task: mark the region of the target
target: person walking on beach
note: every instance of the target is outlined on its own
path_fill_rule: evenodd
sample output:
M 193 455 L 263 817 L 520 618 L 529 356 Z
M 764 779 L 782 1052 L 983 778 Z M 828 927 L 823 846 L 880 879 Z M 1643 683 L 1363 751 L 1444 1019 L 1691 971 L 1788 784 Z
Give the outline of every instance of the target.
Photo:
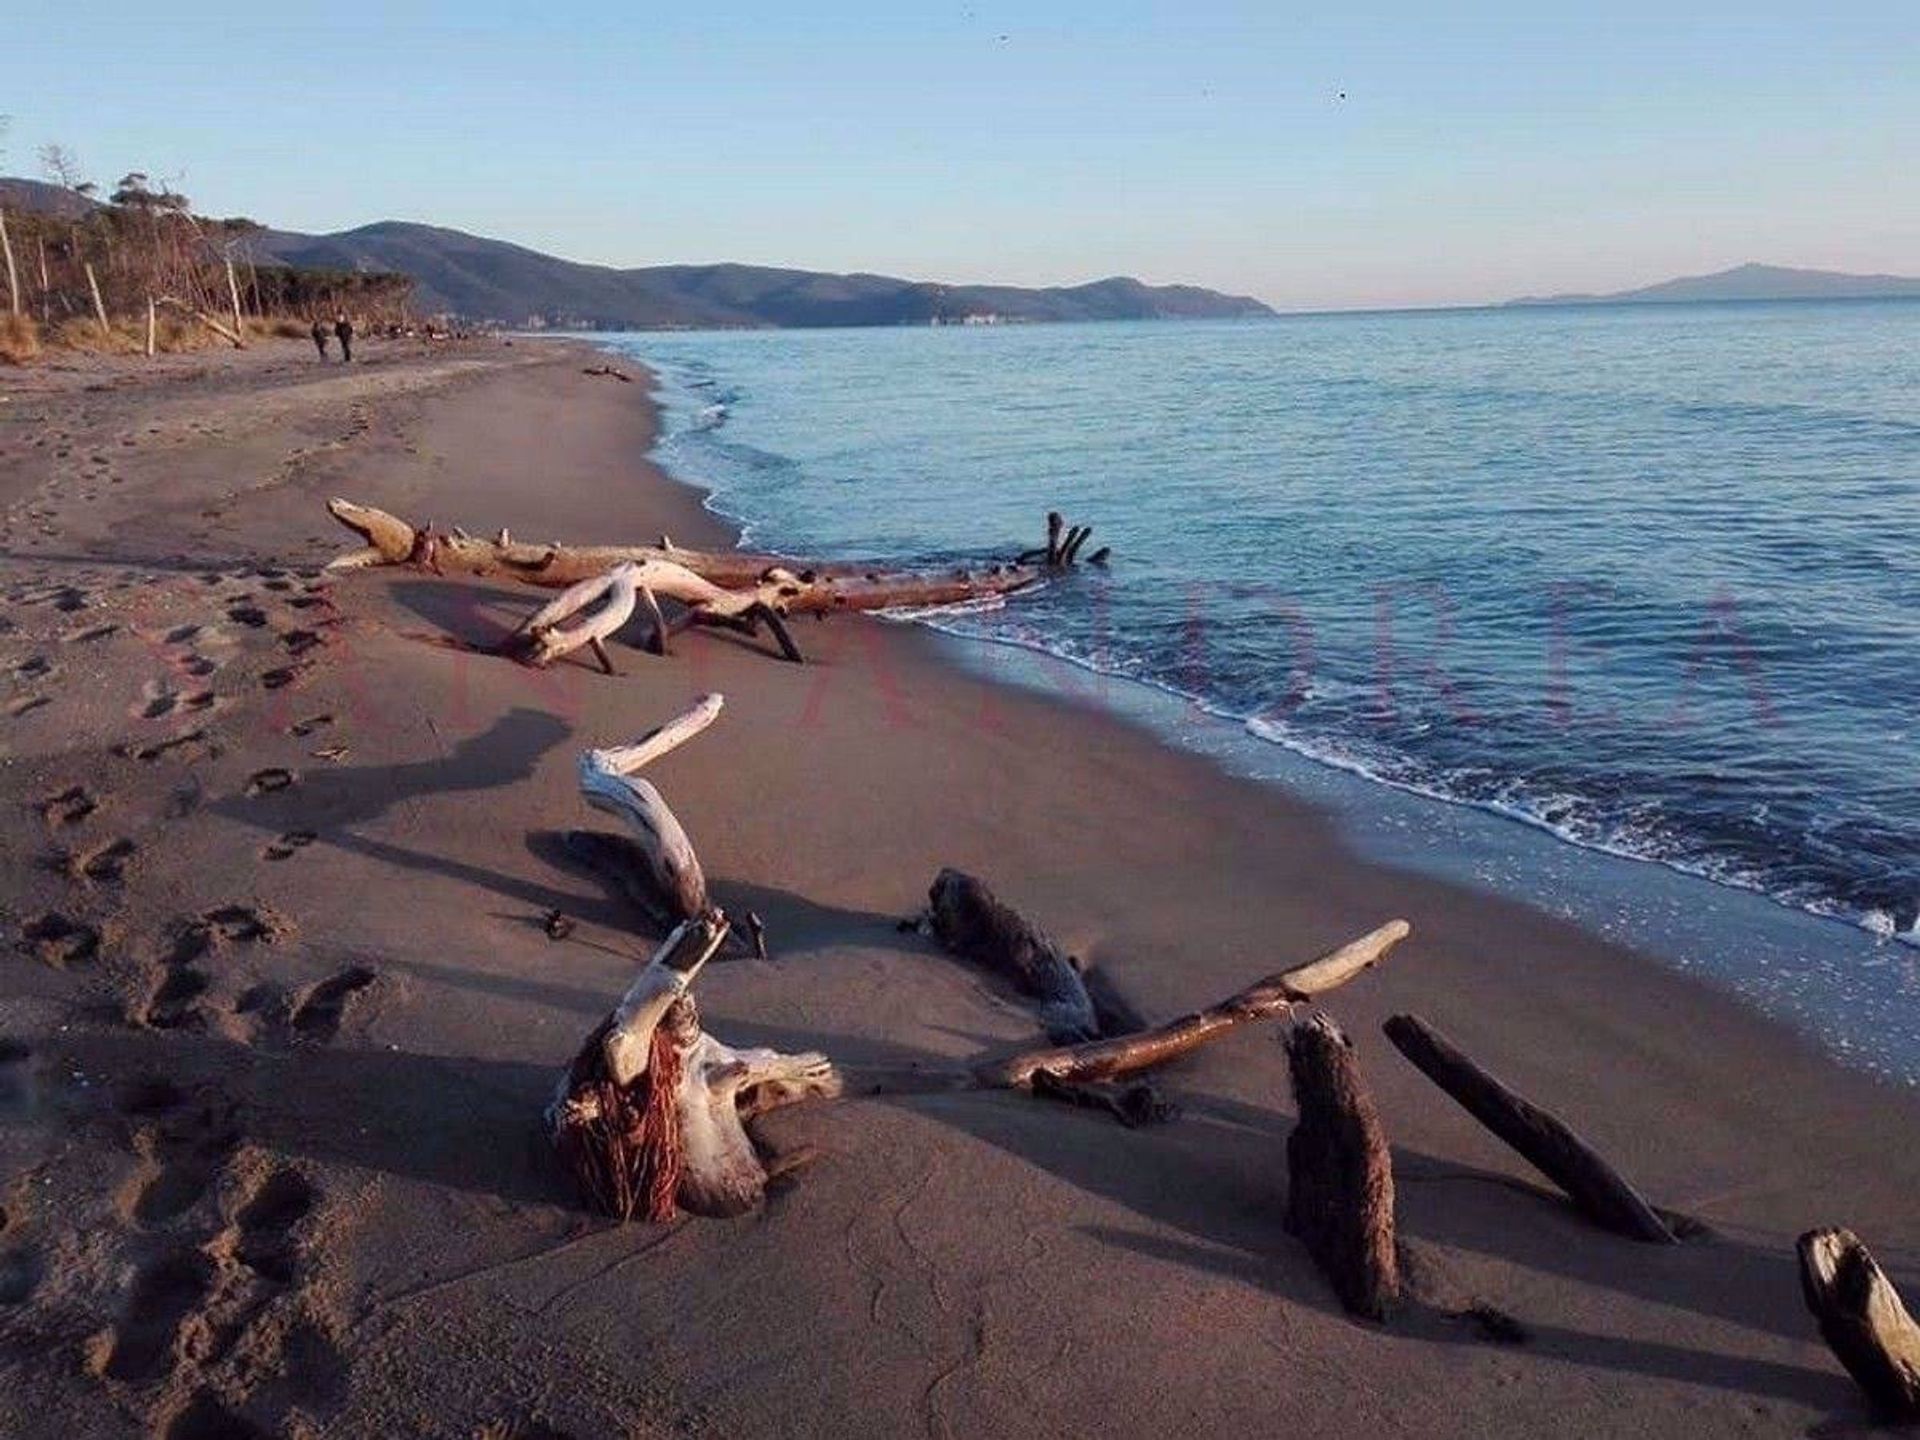
M 354 332 L 352 325 L 344 313 L 339 313 L 333 329 L 341 349 L 343 363 L 349 363 L 351 359 L 351 343 Z
M 320 360 L 324 362 L 327 357 L 327 346 L 328 332 L 323 322 L 316 316 L 311 327 L 311 337 L 316 346 Z

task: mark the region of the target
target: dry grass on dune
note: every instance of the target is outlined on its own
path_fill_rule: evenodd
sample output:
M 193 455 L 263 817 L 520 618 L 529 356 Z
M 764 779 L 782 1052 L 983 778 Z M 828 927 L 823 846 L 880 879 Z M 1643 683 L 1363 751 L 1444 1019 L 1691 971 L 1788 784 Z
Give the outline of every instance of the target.
M 39 327 L 36 321 L 29 315 L 8 313 L 0 315 L 0 362 L 19 365 L 38 356 L 41 347 Z

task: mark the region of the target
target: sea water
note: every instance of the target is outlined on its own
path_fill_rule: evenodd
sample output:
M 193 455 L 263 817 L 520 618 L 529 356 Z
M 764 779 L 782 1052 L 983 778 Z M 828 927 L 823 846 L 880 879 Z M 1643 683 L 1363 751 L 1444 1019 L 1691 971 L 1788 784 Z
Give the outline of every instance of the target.
M 767 548 L 908 564 L 998 559 L 1041 542 L 1047 509 L 1095 526 L 1082 557 L 1110 545 L 1113 559 L 1007 603 L 918 617 L 953 633 L 1029 652 L 1017 679 L 1075 689 L 1066 671 L 1114 679 L 1077 687 L 1250 774 L 1289 783 L 1372 824 L 1376 848 L 1415 863 L 1473 854 L 1472 875 L 1702 967 L 1887 1074 L 1920 1072 L 1920 520 L 1920 302 L 1526 308 L 1291 317 L 1271 321 L 647 335 L 612 340 L 661 375 L 666 416 L 658 457 Z M 1799 925 L 1770 925 L 1727 897 L 1736 891 L 1800 915 Z M 1611 862 L 1580 866 L 1569 846 Z

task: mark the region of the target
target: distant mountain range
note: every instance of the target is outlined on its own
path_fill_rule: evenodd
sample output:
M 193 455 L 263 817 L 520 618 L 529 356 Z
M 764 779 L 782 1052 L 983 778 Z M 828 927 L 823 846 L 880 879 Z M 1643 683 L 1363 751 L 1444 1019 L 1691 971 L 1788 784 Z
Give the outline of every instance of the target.
M 1257 300 L 1189 286 L 1151 286 L 1123 276 L 1076 286 L 1038 289 L 988 285 L 950 285 L 869 274 L 837 274 L 734 264 L 660 266 L 624 269 L 568 261 L 508 243 L 427 225 L 386 220 L 335 234 L 313 235 L 268 229 L 252 239 L 257 257 L 300 267 L 403 272 L 415 278 L 418 307 L 475 321 L 571 328 L 665 328 L 862 326 L 1268 316 L 1274 312 Z M 81 215 L 95 202 L 41 181 L 0 179 L 0 205 Z
M 1749 263 L 1711 274 L 1678 278 L 1635 289 L 1602 294 L 1569 294 L 1541 297 L 1526 297 L 1507 302 L 1512 305 L 1681 303 L 1711 301 L 1791 300 L 1920 297 L 1920 279 L 1887 275 L 1865 275 Z

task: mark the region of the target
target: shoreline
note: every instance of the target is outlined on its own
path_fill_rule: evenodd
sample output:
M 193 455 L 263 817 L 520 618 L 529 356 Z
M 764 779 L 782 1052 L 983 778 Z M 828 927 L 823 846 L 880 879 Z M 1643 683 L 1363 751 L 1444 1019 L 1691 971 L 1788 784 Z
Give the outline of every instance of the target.
M 1678 862 L 1571 837 L 1543 820 L 1375 773 L 1291 740 L 1249 732 L 1245 720 L 1173 687 L 1101 667 L 1036 640 L 976 632 L 948 623 L 938 611 L 891 618 L 941 636 L 953 661 L 977 674 L 1083 706 L 1088 712 L 1139 727 L 1173 752 L 1204 755 L 1240 780 L 1270 786 L 1335 818 L 1349 847 L 1382 864 L 1461 884 L 1574 921 L 1595 937 L 1620 942 L 1672 973 L 1701 976 L 1746 1007 L 1789 1026 L 1839 1064 L 1908 1086 L 1920 1086 L 1920 1019 L 1908 1014 L 1920 971 L 1920 931 L 1881 932 L 1862 920 L 1818 911 Z M 666 423 L 675 412 L 700 412 L 707 397 L 686 391 L 664 396 L 665 380 L 630 339 L 586 342 L 647 369 L 662 422 L 650 458 L 668 477 L 695 492 L 728 544 L 780 551 L 784 537 L 755 535 L 753 518 L 728 510 L 724 490 L 674 472 L 662 449 L 673 437 Z M 1414 830 L 1439 831 L 1441 844 L 1409 841 Z M 1803 978 L 1814 971 L 1828 978 L 1809 987 Z
M 530 343 L 444 376 L 392 365 L 190 396 L 192 428 L 150 390 L 90 398 L 53 422 L 89 438 L 53 477 L 5 476 L 58 534 L 12 548 L 6 658 L 22 700 L 6 734 L 13 922 L 57 912 L 96 930 L 94 957 L 7 959 L 0 1033 L 28 1050 L 0 1126 L 0 1249 L 35 1278 L 0 1314 L 0 1431 L 54 1420 L 75 1434 L 146 1433 L 212 1407 L 272 1432 L 469 1434 L 488 1423 L 543 1424 L 568 1434 L 1148 1434 L 1270 1429 L 1276 1391 L 1300 1432 L 1599 1433 L 1793 1434 L 1861 1411 L 1801 1307 L 1791 1248 L 1800 1228 L 1844 1221 L 1910 1286 L 1913 1096 L 1836 1065 L 1798 1035 L 1706 986 L 1545 913 L 1354 856 L 1328 817 L 1115 718 L 964 672 L 933 633 L 849 616 L 802 628 L 802 668 L 734 636 L 686 635 L 666 661 L 620 646 L 618 678 L 568 663 L 537 673 L 444 642 L 497 639 L 539 596 L 407 571 L 310 580 L 301 572 L 352 542 L 318 507 L 335 492 L 416 519 L 583 539 L 721 534 L 696 492 L 649 463 L 653 402 Z M 768 1142 L 821 1153 L 762 1213 L 734 1221 L 609 1228 L 579 1214 L 533 1132 L 555 1075 L 649 948 L 631 913 L 560 858 L 556 832 L 588 821 L 572 776 L 582 746 L 625 742 L 704 690 L 728 696 L 724 718 L 654 776 L 695 839 L 720 903 L 766 919 L 774 959 L 713 965 L 699 983 L 705 1024 L 728 1042 L 823 1049 L 848 1066 L 955 1068 L 1032 1041 L 1032 1010 L 997 984 L 894 927 L 945 863 L 973 870 L 1156 1018 L 1180 1013 L 1400 914 L 1415 934 L 1380 970 L 1334 996 L 1393 1141 L 1415 1300 L 1387 1329 L 1351 1324 L 1280 1222 L 1291 1102 L 1275 1028 L 1233 1036 L 1165 1075 L 1184 1118 L 1146 1131 L 1000 1093 L 897 1095 L 806 1106 L 770 1119 Z M 1379 1040 L 1381 1018 L 1419 1011 L 1518 1088 L 1563 1113 L 1659 1203 L 1704 1221 L 1714 1237 L 1660 1251 L 1591 1231 Z M 1473 1302 L 1512 1314 L 1528 1342 L 1488 1345 L 1459 1315 Z M 97 808 L 59 824 L 39 812 L 78 784 Z M 119 836 L 133 846 L 112 880 L 87 871 Z M 210 949 L 184 956 L 179 922 L 199 915 Z M 577 920 L 569 941 L 545 937 L 549 908 Z M 51 844 L 79 859 L 67 869 L 33 864 Z

